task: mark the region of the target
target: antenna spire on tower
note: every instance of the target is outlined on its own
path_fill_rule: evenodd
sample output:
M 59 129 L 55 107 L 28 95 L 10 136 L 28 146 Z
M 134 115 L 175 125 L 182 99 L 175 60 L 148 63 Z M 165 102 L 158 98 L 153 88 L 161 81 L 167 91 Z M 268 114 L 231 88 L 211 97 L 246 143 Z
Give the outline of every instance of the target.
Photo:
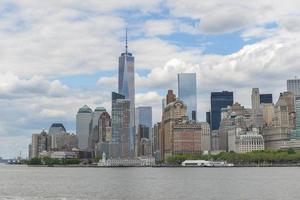
M 126 40 L 125 49 L 126 55 L 128 52 L 128 47 L 127 34 L 127 26 L 126 28 Z

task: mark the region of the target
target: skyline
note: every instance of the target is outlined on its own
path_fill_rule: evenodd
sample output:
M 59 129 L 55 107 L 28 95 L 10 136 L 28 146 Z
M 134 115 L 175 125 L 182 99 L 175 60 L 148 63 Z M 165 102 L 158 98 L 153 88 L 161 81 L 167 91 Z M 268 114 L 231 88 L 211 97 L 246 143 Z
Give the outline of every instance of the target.
M 153 122 L 159 121 L 161 110 L 161 100 L 169 89 L 173 89 L 177 96 L 177 74 L 184 72 L 197 72 L 198 116 L 200 121 L 205 121 L 205 112 L 209 110 L 209 92 L 226 90 L 234 92 L 234 100 L 250 108 L 251 96 L 251 89 L 258 87 L 262 93 L 273 93 L 273 101 L 278 98 L 279 92 L 286 90 L 286 80 L 298 75 L 296 72 L 300 67 L 299 55 L 300 29 L 297 2 L 287 1 L 284 6 L 269 2 L 263 3 L 243 3 L 229 4 L 213 1 L 204 3 L 196 1 L 185 2 L 186 7 L 181 7 L 182 1 L 161 1 L 141 2 L 131 1 L 111 3 L 106 2 L 104 6 L 96 1 L 84 2 L 74 1 L 67 3 L 41 3 L 37 1 L 22 3 L 15 1 L 5 1 L 0 3 L 1 8 L 0 15 L 0 46 L 2 50 L 0 62 L 0 97 L 4 115 L 0 119 L 0 156 L 11 157 L 18 155 L 20 150 L 25 153 L 32 134 L 40 132 L 42 128 L 48 129 L 53 122 L 62 122 L 69 132 L 75 132 L 75 116 L 78 109 L 86 104 L 92 107 L 103 106 L 110 112 L 110 91 L 117 91 L 118 57 L 124 50 L 124 30 L 128 26 L 129 34 L 129 51 L 134 54 L 136 71 L 136 106 L 153 106 Z M 252 9 L 253 12 L 245 13 L 244 7 Z M 222 7 L 216 12 L 214 6 Z M 229 10 L 233 9 L 234 17 Z M 108 26 L 107 21 L 111 22 Z

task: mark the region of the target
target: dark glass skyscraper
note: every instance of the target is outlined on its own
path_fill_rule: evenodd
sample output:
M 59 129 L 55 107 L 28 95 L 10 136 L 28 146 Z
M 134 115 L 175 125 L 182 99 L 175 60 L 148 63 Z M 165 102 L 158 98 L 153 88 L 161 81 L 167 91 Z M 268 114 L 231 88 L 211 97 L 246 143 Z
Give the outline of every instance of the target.
M 273 103 L 273 99 L 272 94 L 260 94 L 260 103 Z
M 214 130 L 218 130 L 220 125 L 221 117 L 221 110 L 222 108 L 226 108 L 228 106 L 232 106 L 233 104 L 233 92 L 224 91 L 222 92 L 212 92 L 211 95 L 211 116 L 210 120 L 211 129 Z

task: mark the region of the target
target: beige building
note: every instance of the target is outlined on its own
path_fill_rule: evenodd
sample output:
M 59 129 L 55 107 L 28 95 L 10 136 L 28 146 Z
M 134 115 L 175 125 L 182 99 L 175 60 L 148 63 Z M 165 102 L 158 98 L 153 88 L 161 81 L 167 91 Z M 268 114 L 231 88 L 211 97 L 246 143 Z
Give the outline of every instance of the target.
M 245 153 L 253 151 L 262 150 L 264 150 L 264 141 L 263 136 L 259 134 L 259 130 L 257 128 L 253 128 L 252 131 L 244 131 L 240 128 L 235 128 L 237 129 L 231 130 L 229 131 L 228 135 L 228 143 L 229 151 L 233 151 L 239 153 Z
M 236 149 L 238 153 L 245 153 L 253 151 L 262 150 L 264 150 L 264 141 L 263 137 L 255 132 L 247 132 L 246 134 L 242 135 L 239 136 L 236 143 Z
M 74 148 L 78 148 L 78 139 L 76 135 L 75 134 L 65 133 L 67 132 L 62 132 L 60 133 L 55 133 L 51 135 L 51 150 L 56 151 L 71 150 Z
M 219 150 L 226 151 L 228 151 L 228 135 L 229 131 L 234 130 L 237 128 L 241 128 L 242 130 L 246 130 L 251 128 L 253 125 L 253 118 L 251 109 L 248 109 L 238 103 L 236 103 L 232 106 L 228 106 L 227 108 L 223 108 L 221 111 L 221 116 L 222 116 L 220 125 L 219 130 Z
M 42 152 L 49 151 L 51 146 L 51 139 L 50 135 L 48 135 L 44 130 L 39 134 L 32 134 L 32 142 L 30 147 L 32 148 L 31 153 L 31 158 L 39 157 Z
M 183 118 L 187 118 L 187 108 L 183 101 L 179 100 L 175 100 L 175 101 L 168 104 L 164 110 L 162 120 L 162 149 L 161 158 L 164 159 L 172 155 L 172 130 L 175 123 Z
M 275 116 L 275 109 L 273 104 L 271 103 L 263 103 L 261 104 L 263 116 L 264 127 L 265 126 L 269 127 L 272 126 L 273 120 L 273 119 Z
M 266 127 L 262 130 L 262 134 L 264 138 L 265 146 L 266 149 L 271 149 L 276 150 L 281 149 L 282 146 L 286 146 L 287 143 L 290 139 L 290 133 L 293 128 L 294 128 L 295 124 L 295 116 L 294 99 L 294 95 L 290 92 L 284 92 L 282 93 L 281 93 L 279 98 L 277 102 L 274 107 L 274 116 L 272 121 L 271 126 Z

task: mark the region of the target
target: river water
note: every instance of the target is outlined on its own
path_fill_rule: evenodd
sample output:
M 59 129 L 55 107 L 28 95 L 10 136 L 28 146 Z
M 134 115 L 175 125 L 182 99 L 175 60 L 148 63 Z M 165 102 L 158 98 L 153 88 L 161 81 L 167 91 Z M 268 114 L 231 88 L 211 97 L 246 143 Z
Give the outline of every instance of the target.
M 47 168 L 20 166 L 2 166 L 0 168 L 0 200 L 12 199 L 23 200 L 92 200 L 96 199 L 113 200 L 184 200 L 188 199 L 223 200 L 300 200 L 300 168 L 295 167 L 293 168 Z

